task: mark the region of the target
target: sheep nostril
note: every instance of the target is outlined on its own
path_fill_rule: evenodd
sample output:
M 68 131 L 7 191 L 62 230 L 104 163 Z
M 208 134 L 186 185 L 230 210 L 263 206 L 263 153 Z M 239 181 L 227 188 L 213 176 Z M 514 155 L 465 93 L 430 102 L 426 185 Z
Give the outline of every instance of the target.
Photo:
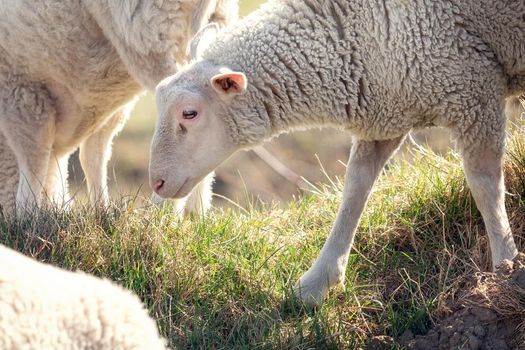
M 159 190 L 164 186 L 165 182 L 165 181 L 161 179 L 162 180 L 158 180 L 154 185 L 154 191 L 158 193 Z

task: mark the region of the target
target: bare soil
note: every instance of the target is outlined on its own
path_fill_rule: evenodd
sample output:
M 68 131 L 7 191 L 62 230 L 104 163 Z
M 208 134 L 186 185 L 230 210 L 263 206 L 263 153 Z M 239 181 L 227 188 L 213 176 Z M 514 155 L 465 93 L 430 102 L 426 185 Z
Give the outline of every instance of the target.
M 471 281 L 466 281 L 465 285 L 470 287 L 449 306 L 451 312 L 425 335 L 414 335 L 409 331 L 405 332 L 398 340 L 401 345 L 414 350 L 439 349 L 494 350 L 525 349 L 525 254 L 520 254 L 512 261 L 506 262 L 499 267 L 496 273 L 480 272 L 473 276 Z

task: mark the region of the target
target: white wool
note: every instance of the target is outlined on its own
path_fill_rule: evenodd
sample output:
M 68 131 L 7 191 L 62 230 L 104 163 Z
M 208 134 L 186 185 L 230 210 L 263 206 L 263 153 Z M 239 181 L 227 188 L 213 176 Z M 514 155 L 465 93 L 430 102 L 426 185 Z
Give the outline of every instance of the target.
M 521 0 L 390 0 L 273 0 L 219 35 L 200 58 L 160 84 L 157 90 L 158 118 L 151 151 L 150 170 L 152 182 L 163 180 L 164 185 L 158 192 L 165 197 L 186 195 L 202 178 L 237 150 L 255 146 L 281 133 L 300 129 L 330 126 L 347 130 L 354 140 L 347 170 L 343 201 L 332 230 L 317 260 L 299 281 L 296 291 L 306 302 L 321 303 L 329 287 L 343 282 L 349 254 L 360 217 L 374 183 L 388 160 L 411 130 L 431 126 L 442 126 L 451 130 L 463 159 L 467 180 L 478 207 L 483 216 L 490 242 L 493 266 L 497 266 L 505 259 L 513 259 L 517 252 L 505 209 L 502 163 L 505 140 L 504 99 L 525 93 L 525 3 Z M 183 114 L 184 110 L 195 110 L 199 116 L 188 121 Z
M 107 280 L 103 280 L 80 272 L 71 272 L 38 262 L 8 248 L 0 245 L 0 350 L 31 350 L 35 349 L 72 350 L 155 350 L 166 349 L 165 341 L 160 337 L 155 323 L 150 317 L 137 296 Z
M 222 26 L 235 20 L 238 12 L 237 0 L 108 0 L 64 1 L 0 0 L 0 137 L 0 205 L 11 210 L 15 197 L 20 207 L 30 207 L 47 199 L 58 204 L 68 202 L 67 179 L 67 158 L 80 146 L 82 168 L 86 175 L 88 188 L 92 201 L 106 203 L 108 199 L 106 164 L 111 154 L 112 139 L 122 128 L 137 97 L 146 89 L 153 90 L 161 79 L 176 72 L 178 64 L 185 63 L 188 42 L 196 31 L 211 20 L 217 21 Z

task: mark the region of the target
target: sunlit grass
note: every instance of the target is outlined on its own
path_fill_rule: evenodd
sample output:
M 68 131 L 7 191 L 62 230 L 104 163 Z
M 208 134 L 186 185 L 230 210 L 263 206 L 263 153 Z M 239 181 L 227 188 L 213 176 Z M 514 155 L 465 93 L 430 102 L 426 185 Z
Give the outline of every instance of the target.
M 157 320 L 160 329 L 174 348 L 213 349 L 296 349 L 321 348 L 332 349 L 361 347 L 372 335 L 385 334 L 396 338 L 409 328 L 416 334 L 426 332 L 441 309 L 443 299 L 457 290 L 456 278 L 471 274 L 478 268 L 489 270 L 489 250 L 483 224 L 469 193 L 457 155 L 451 152 L 442 158 L 425 149 L 411 151 L 410 162 L 401 160 L 391 163 L 376 187 L 362 219 L 348 266 L 346 288 L 332 291 L 324 305 L 317 312 L 299 309 L 290 294 L 293 284 L 315 259 L 331 227 L 340 199 L 341 181 L 336 179 L 329 185 L 319 185 L 308 194 L 292 202 L 284 209 L 276 205 L 255 203 L 241 210 L 215 209 L 207 216 L 180 220 L 167 208 L 146 207 L 137 198 L 125 199 L 104 211 L 78 205 L 71 211 L 50 210 L 12 223 L 0 222 L 0 242 L 41 260 L 69 269 L 78 269 L 114 280 L 139 294 Z M 518 137 L 513 143 L 507 161 L 508 209 L 518 244 L 521 248 L 524 217 L 522 212 L 525 189 L 525 145 Z

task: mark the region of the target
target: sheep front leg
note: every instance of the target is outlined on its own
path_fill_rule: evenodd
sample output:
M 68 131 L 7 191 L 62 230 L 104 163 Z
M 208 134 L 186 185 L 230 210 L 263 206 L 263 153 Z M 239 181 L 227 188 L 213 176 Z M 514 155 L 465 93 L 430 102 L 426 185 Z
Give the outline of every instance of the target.
M 339 209 L 334 226 L 317 259 L 313 265 L 300 279 L 295 288 L 296 295 L 306 304 L 317 305 L 323 301 L 329 288 L 335 285 L 344 283 L 345 272 L 350 251 L 358 225 L 359 220 L 373 185 L 387 161 L 403 141 L 404 136 L 392 140 L 374 141 L 357 141 L 353 144 L 347 168 L 342 204 Z
M 112 151 L 111 147 L 114 136 L 121 131 L 129 115 L 131 108 L 127 107 L 114 113 L 110 118 L 99 130 L 88 137 L 80 146 L 80 152 L 79 156 L 82 168 L 85 175 L 90 201 L 93 205 L 101 204 L 105 206 L 109 203 L 109 194 L 107 184 L 107 164 L 111 156 Z

